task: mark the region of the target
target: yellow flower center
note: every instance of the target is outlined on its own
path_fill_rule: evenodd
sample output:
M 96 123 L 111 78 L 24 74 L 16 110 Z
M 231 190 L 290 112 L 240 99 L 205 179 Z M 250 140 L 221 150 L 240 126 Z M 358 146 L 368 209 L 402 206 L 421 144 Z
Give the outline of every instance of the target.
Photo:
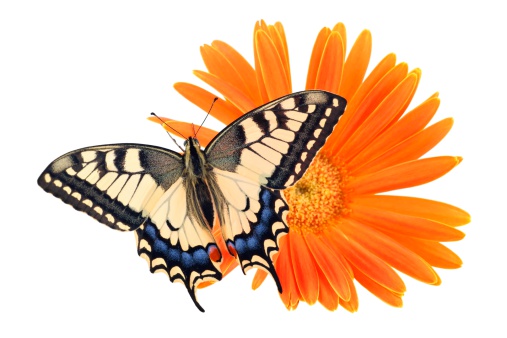
M 287 221 L 291 231 L 295 231 L 301 234 L 311 233 L 318 234 L 325 230 L 329 225 L 334 223 L 336 217 L 341 215 L 345 211 L 344 202 L 344 196 L 342 188 L 344 181 L 344 170 L 342 170 L 334 164 L 321 152 L 316 157 L 313 162 L 304 175 L 294 186 L 283 191 L 290 207 L 290 211 L 287 217 Z

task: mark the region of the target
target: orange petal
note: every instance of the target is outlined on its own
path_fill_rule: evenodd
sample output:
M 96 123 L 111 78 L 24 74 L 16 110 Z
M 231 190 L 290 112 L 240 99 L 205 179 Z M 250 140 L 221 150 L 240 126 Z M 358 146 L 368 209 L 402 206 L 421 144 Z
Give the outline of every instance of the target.
M 254 103 L 251 98 L 244 93 L 220 78 L 214 75 L 201 71 L 195 70 L 194 74 L 209 85 L 214 88 L 218 91 L 230 102 L 243 113 L 249 112 L 252 109 L 256 108 Z
M 197 137 L 201 146 L 204 147 L 219 133 L 209 128 L 196 126 L 196 124 L 173 120 L 163 117 L 159 118 L 152 116 L 147 119 L 149 120 L 162 125 L 165 130 L 176 136 L 185 138 L 193 137 L 196 135 L 196 131 L 199 130 Z M 161 120 L 166 123 L 161 123 L 160 119 Z
M 286 57 L 286 61 L 288 65 L 290 64 L 289 59 L 288 46 L 285 31 L 281 22 L 276 22 L 274 25 L 274 26 L 277 30 L 277 31 L 280 36 L 281 40 L 283 44 L 283 48 L 285 52 Z M 290 72 L 288 72 L 288 75 L 290 75 Z
M 350 101 L 362 82 L 364 77 L 370 60 L 372 43 L 371 34 L 368 30 L 363 30 L 354 44 L 344 64 L 342 76 L 342 81 L 338 93 L 341 96 Z
M 289 237 L 290 243 L 290 251 L 295 279 L 297 283 L 302 299 L 310 305 L 314 304 L 318 299 L 318 295 L 319 283 L 317 271 L 312 255 L 302 235 L 296 232 L 291 232 L 285 237 Z
M 224 241 L 222 235 L 220 228 L 219 227 L 218 234 L 215 230 L 213 233 L 217 244 L 222 254 L 222 262 L 220 265 L 220 269 L 224 278 L 226 276 L 239 265 L 237 260 L 234 256 L 230 255 L 227 249 Z
M 337 32 L 332 32 L 328 38 L 323 50 L 315 84 L 315 89 L 325 90 L 330 92 L 337 93 L 340 85 L 342 74 L 344 55 L 344 51 L 343 42 L 339 33 Z
M 247 88 L 249 95 L 255 103 L 256 107 L 266 103 L 261 100 L 257 83 L 255 76 L 255 70 L 248 62 L 244 57 L 233 48 L 224 42 L 218 40 L 214 40 L 211 45 L 217 50 L 224 55 L 225 58 L 230 62 L 240 75 Z
M 359 270 L 378 283 L 388 289 L 401 294 L 405 292 L 406 289 L 404 284 L 400 277 L 383 261 L 355 241 L 348 238 L 340 231 L 334 228 L 329 228 L 332 236 L 328 237 L 335 242 L 336 248 L 338 248 L 350 263 L 353 270 Z
M 208 45 L 203 45 L 200 49 L 203 60 L 210 74 L 214 75 L 241 91 L 253 101 L 256 100 L 251 93 L 244 78 L 244 74 L 240 73 L 234 66 L 220 51 L 213 47 Z
M 339 297 L 347 301 L 351 298 L 350 284 L 352 284 L 352 280 L 346 269 L 341 265 L 339 259 L 335 258 L 334 252 L 329 248 L 326 245 L 319 237 L 309 233 L 305 238 L 306 243 L 316 262 L 326 279 L 328 281 L 339 296 Z
M 447 118 L 421 131 L 390 149 L 386 152 L 372 161 L 365 165 L 359 170 L 353 173 L 356 175 L 361 175 L 375 172 L 394 165 L 418 159 L 425 154 L 440 142 L 445 137 L 452 127 L 453 123 L 453 118 Z
M 288 79 L 287 79 L 282 59 L 278 53 L 273 42 L 266 32 L 258 30 L 255 35 L 255 50 L 258 57 L 259 66 L 259 70 L 262 75 L 262 80 L 265 86 L 268 99 L 270 101 L 290 93 L 291 91 Z
M 355 93 L 353 97 L 347 99 L 349 103 L 350 108 L 356 110 L 357 108 L 365 98 L 384 77 L 389 73 L 394 74 L 398 74 L 399 70 L 403 70 L 403 63 L 396 66 L 396 55 L 392 53 L 387 55 L 378 64 L 367 77 Z M 400 82 L 406 74 L 401 73 L 402 77 L 400 78 Z M 394 67 L 398 67 L 398 69 L 393 73 Z
M 352 202 L 368 207 L 375 208 L 420 218 L 428 219 L 451 226 L 460 226 L 470 222 L 470 216 L 466 211 L 451 205 L 442 202 L 414 197 L 385 195 L 364 195 L 354 197 Z
M 405 102 L 405 103 L 391 121 L 386 128 L 386 129 L 390 127 L 395 123 L 396 123 L 406 110 L 411 102 L 412 99 L 416 92 L 419 83 L 421 78 L 421 70 L 417 68 L 409 72 L 408 76 L 415 76 L 416 80 L 412 93 L 408 96 Z
M 214 226 L 212 234 L 217 244 L 222 255 L 222 261 L 220 265 L 220 269 L 223 277 L 224 277 L 234 269 L 238 266 L 237 260 L 229 254 L 227 249 L 221 232 L 221 228 L 218 226 Z M 199 284 L 197 288 L 204 288 L 215 283 L 206 281 Z
M 333 311 L 337 309 L 339 304 L 339 296 L 329 282 L 326 277 L 320 269 L 318 269 L 319 283 L 319 292 L 318 301 L 328 310 Z
M 174 88 L 185 98 L 199 107 L 206 112 L 208 112 L 214 99 L 216 98 L 216 95 L 209 92 L 197 86 L 187 83 L 180 82 L 174 84 Z M 219 98 L 215 103 L 210 115 L 216 118 L 223 123 L 227 125 L 243 115 L 243 113 L 229 102 L 223 100 Z
M 342 42 L 343 42 L 343 47 L 344 51 L 346 51 L 347 43 L 347 39 L 346 28 L 344 24 L 340 22 L 333 27 L 332 31 L 340 34 Z
M 443 224 L 425 219 L 415 217 L 396 213 L 380 209 L 368 207 L 357 203 L 350 203 L 349 206 L 353 213 L 351 213 L 350 218 L 373 227 L 389 234 L 399 234 L 416 238 L 438 241 L 454 241 L 461 240 L 464 236 L 463 232 Z
M 390 235 L 390 236 L 409 249 L 418 255 L 431 265 L 439 268 L 452 269 L 458 268 L 462 266 L 462 261 L 459 256 L 439 242 L 419 239 L 400 235 Z
M 257 270 L 252 281 L 252 289 L 255 290 L 262 284 L 268 275 L 268 274 L 265 270 L 261 269 L 257 269 Z
M 348 301 L 344 301 L 343 299 L 339 299 L 339 304 L 348 311 L 352 313 L 357 312 L 359 304 L 358 299 L 357 292 L 355 287 L 353 283 L 350 288 L 351 294 L 351 299 Z
M 274 44 L 279 56 L 280 56 L 285 73 L 285 77 L 288 81 L 289 88 L 292 88 L 291 81 L 290 65 L 289 60 L 289 55 L 288 50 L 286 47 L 288 42 L 284 41 L 285 37 L 282 24 L 280 22 L 278 26 L 269 25 L 268 28 L 269 35 Z M 281 31 L 278 29 L 281 28 Z
M 359 270 L 354 268 L 354 273 L 358 282 L 369 291 L 377 297 L 386 303 L 392 306 L 397 307 L 402 307 L 403 304 L 401 296 L 397 294 L 392 292 L 381 285 L 380 285 Z
M 306 90 L 315 89 L 315 85 L 320 64 L 324 48 L 326 44 L 328 38 L 331 33 L 331 29 L 324 27 L 319 33 L 317 37 L 313 48 L 308 71 L 307 78 L 306 86 Z
M 435 284 L 438 280 L 437 273 L 432 269 L 430 265 L 417 255 L 386 235 L 363 224 L 352 220 L 344 220 L 340 226 L 340 230 L 346 235 L 360 244 L 375 255 L 397 270 L 404 273 L 413 278 L 428 284 Z
M 366 148 L 347 164 L 351 174 L 358 168 L 384 153 L 389 149 L 421 130 L 427 125 L 434 115 L 439 107 L 440 101 L 437 97 L 431 97 L 424 102 L 405 115 L 387 130 L 380 135 Z
M 430 182 L 444 175 L 461 162 L 462 157 L 445 156 L 435 157 L 416 160 L 404 163 L 370 174 L 350 178 L 346 188 L 349 192 L 353 191 L 355 195 L 366 194 L 371 194 L 410 187 L 416 186 Z
M 256 50 L 257 46 L 256 42 L 256 38 L 257 31 L 262 30 L 267 31 L 267 26 L 263 20 L 256 23 L 254 29 L 254 63 L 255 67 L 256 79 L 259 91 L 259 95 L 264 103 L 268 102 L 270 101 L 267 93 L 265 84 L 263 78 L 262 72 L 261 70 L 259 56 Z
M 291 246 L 290 242 L 288 239 L 290 234 L 281 238 L 280 243 L 280 250 L 279 255 L 275 263 L 275 267 L 282 286 L 282 294 L 279 295 L 288 310 L 296 309 L 299 303 L 301 296 L 294 274 L 291 257 L 290 258 Z
M 341 159 L 348 163 L 355 155 L 367 146 L 380 134 L 399 112 L 406 103 L 413 92 L 418 78 L 413 74 L 408 76 L 387 95 L 382 100 L 368 117 L 356 130 L 350 137 L 348 141 L 345 143 L 340 151 Z
M 386 58 L 370 75 L 360 87 L 358 91 L 348 103 L 344 114 L 328 141 L 334 152 L 342 148 L 355 131 L 357 130 L 382 101 L 407 75 L 408 69 L 406 64 L 402 63 L 392 68 L 387 69 L 395 59 L 394 55 L 390 58 Z M 379 80 L 375 83 L 370 83 L 376 80 Z M 384 75 L 379 79 L 377 78 L 381 75 Z M 387 73 L 382 72 L 387 71 Z

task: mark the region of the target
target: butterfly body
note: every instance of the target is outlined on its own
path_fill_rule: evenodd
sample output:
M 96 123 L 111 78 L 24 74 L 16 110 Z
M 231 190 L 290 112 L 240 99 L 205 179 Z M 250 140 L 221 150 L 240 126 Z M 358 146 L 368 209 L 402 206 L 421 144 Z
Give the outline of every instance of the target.
M 43 189 L 112 228 L 123 231 L 136 231 L 138 254 L 147 260 L 151 272 L 162 272 L 168 275 L 171 281 L 178 281 L 184 284 L 196 306 L 203 311 L 195 296 L 196 287 L 203 282 L 217 282 L 223 277 L 220 268 L 222 254 L 212 234 L 217 219 L 227 251 L 237 259 L 244 272 L 253 267 L 264 269 L 272 275 L 280 293 L 282 289 L 273 264 L 273 256 L 279 249 L 279 239 L 289 231 L 286 222 L 288 207 L 281 190 L 293 185 L 302 176 L 338 121 L 346 105 L 344 98 L 322 91 L 306 91 L 286 96 L 253 110 L 232 123 L 216 136 L 203 151 L 195 137 L 186 139 L 183 155 L 164 148 L 138 144 L 117 144 L 88 147 L 69 152 L 53 161 L 39 177 L 38 183 Z

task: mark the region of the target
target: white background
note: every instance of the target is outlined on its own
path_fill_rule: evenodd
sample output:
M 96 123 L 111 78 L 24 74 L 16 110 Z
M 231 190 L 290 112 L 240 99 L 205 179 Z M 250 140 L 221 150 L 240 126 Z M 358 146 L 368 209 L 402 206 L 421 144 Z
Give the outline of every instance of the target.
M 505 337 L 506 269 L 505 125 L 506 27 L 502 9 L 493 1 L 432 2 L 354 1 L 212 1 L 120 1 L 32 1 L 1 2 L 0 9 L 0 81 L 2 210 L 0 240 L 0 336 L 7 337 L 50 335 L 56 337 L 195 337 L 202 336 L 271 337 L 280 336 L 345 337 L 385 336 L 396 337 L 433 337 L 462 336 Z M 273 282 L 269 279 L 257 292 L 250 289 L 253 270 L 244 277 L 238 269 L 214 287 L 199 291 L 198 296 L 207 313 L 197 311 L 182 284 L 171 284 L 163 274 L 150 275 L 145 262 L 136 255 L 133 233 L 117 233 L 107 228 L 42 191 L 35 182 L 39 174 L 56 157 L 77 147 L 131 141 L 175 148 L 161 128 L 145 119 L 152 111 L 162 116 L 200 123 L 205 114 L 177 94 L 171 85 L 178 80 L 201 84 L 190 71 L 204 68 L 198 46 L 218 39 L 228 42 L 252 62 L 252 29 L 258 19 L 283 22 L 289 44 L 294 91 L 303 89 L 312 45 L 320 28 L 342 21 L 347 25 L 349 48 L 362 29 L 370 29 L 373 36 L 372 67 L 391 51 L 412 68 L 421 67 L 423 76 L 412 107 L 439 90 L 442 103 L 434 121 L 453 115 L 456 123 L 448 136 L 430 155 L 462 155 L 465 160 L 448 175 L 431 184 L 399 193 L 441 200 L 456 205 L 471 213 L 473 222 L 462 229 L 468 234 L 463 241 L 449 245 L 465 261 L 461 270 L 438 270 L 443 281 L 438 287 L 424 285 L 403 276 L 408 288 L 402 309 L 389 307 L 358 286 L 360 305 L 358 313 L 350 314 L 341 308 L 334 312 L 302 303 L 296 311 L 288 312 L 280 301 Z M 206 126 L 220 130 L 220 124 L 210 118 Z

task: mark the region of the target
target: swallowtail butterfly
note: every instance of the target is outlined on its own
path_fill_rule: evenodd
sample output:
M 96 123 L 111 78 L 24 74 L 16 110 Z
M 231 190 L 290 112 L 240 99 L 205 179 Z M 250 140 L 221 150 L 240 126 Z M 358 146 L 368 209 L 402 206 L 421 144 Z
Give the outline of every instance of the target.
M 272 275 L 281 294 L 282 290 L 271 258 L 279 249 L 279 239 L 289 231 L 285 219 L 289 209 L 281 190 L 293 185 L 301 178 L 337 123 L 345 108 L 346 100 L 328 92 L 314 90 L 294 93 L 268 103 L 244 115 L 229 125 L 212 140 L 203 151 L 195 137 L 186 139 L 184 154 L 155 146 L 138 144 L 116 144 L 87 147 L 69 152 L 53 161 L 38 178 L 38 184 L 46 191 L 111 228 L 122 231 L 136 231 L 138 254 L 147 260 L 151 272 L 165 272 L 172 282 L 178 281 L 184 284 L 198 309 L 204 311 L 197 301 L 195 288 L 204 281 L 218 282 L 222 277 L 220 266 L 222 255 L 211 233 L 216 215 L 229 253 L 236 257 L 244 272 L 253 267 L 264 269 Z

